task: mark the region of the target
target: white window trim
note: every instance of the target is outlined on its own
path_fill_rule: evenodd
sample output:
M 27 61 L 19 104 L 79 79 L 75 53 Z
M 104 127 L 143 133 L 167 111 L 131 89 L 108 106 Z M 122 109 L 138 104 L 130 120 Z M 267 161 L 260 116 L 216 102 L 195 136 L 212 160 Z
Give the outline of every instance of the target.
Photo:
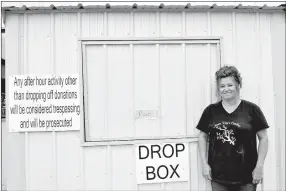
M 87 124 L 88 116 L 87 107 L 85 107 L 87 100 L 84 100 L 84 97 L 87 97 L 87 91 L 84 91 L 84 87 L 88 87 L 84 76 L 86 72 L 86 46 L 88 45 L 99 44 L 101 45 L 112 44 L 116 45 L 121 44 L 125 44 L 127 45 L 134 44 L 191 44 L 196 43 L 217 44 L 219 53 L 219 58 L 218 62 L 222 65 L 223 52 L 223 37 L 209 37 L 179 37 L 171 38 L 165 37 L 155 38 L 122 38 L 118 39 L 114 38 L 79 38 L 78 41 L 78 60 L 80 71 L 80 95 L 81 111 L 80 136 L 81 146 L 93 146 L 124 145 L 133 145 L 143 143 L 150 143 L 154 142 L 158 143 L 171 142 L 169 143 L 186 142 L 194 142 L 198 141 L 198 135 L 170 136 L 150 137 L 152 136 L 144 137 L 104 138 L 100 138 L 89 141 L 86 140 L 86 128 L 89 128 L 84 124 Z

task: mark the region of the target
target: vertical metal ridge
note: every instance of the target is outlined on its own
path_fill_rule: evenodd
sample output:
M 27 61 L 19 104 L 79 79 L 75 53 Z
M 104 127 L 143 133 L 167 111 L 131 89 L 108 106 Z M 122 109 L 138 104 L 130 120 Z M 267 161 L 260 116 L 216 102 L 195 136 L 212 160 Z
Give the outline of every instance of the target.
M 105 73 L 106 75 L 105 78 L 106 76 L 105 85 L 105 98 L 106 96 L 105 105 L 105 137 L 108 137 L 109 135 L 109 127 L 108 118 L 109 118 L 108 114 L 109 108 L 108 109 L 109 104 L 108 93 L 108 48 L 106 44 L 103 45 L 105 56 L 105 66 L 106 64 L 105 69 L 106 69 Z
M 185 135 L 188 135 L 188 96 L 187 92 L 188 88 L 187 79 L 187 71 L 186 54 L 186 45 L 184 42 L 182 45 L 183 56 L 184 70 L 184 79 L 185 83 L 183 84 L 185 84 L 184 88 L 185 87 L 184 97 L 185 105 L 184 103 L 185 109 Z
M 132 115 L 133 122 L 133 133 L 132 133 L 135 138 L 136 136 L 136 122 L 134 112 L 136 108 L 135 101 L 135 73 L 134 58 L 134 45 L 132 44 L 130 44 L 131 59 L 132 65 L 132 96 L 133 116 Z
M 160 45 L 158 44 L 156 44 L 157 57 L 158 77 L 158 107 L 160 115 L 159 122 L 159 132 L 161 137 L 162 135 L 162 112 L 163 114 L 162 109 L 162 95 L 161 78 L 161 67 L 160 62 L 161 64 L 160 53 Z
M 256 39 L 256 43 L 258 50 L 258 60 L 259 70 L 258 75 L 259 73 L 259 79 L 261 79 L 262 67 L 262 61 L 261 57 L 262 53 L 261 44 L 260 40 L 261 42 L 260 21 L 260 13 L 257 12 L 255 16 L 256 24 L 256 33 L 257 31 Z M 260 83 L 256 85 L 258 85 L 259 96 L 258 99 L 258 103 L 260 106 L 261 102 L 260 95 L 261 89 L 261 85 Z
M 181 20 L 181 36 L 184 37 L 186 36 L 186 15 L 185 11 L 182 11 Z
M 161 37 L 161 20 L 160 15 L 161 17 L 160 12 L 156 12 L 156 25 L 157 33 L 157 37 Z
M 26 186 L 26 190 L 31 190 L 30 173 L 30 157 L 29 140 L 29 133 L 27 132 L 25 132 L 25 164 Z M 28 48 L 27 44 L 28 36 L 28 22 L 27 13 L 24 13 L 24 23 L 23 21 L 24 29 L 24 42 L 23 47 L 24 51 L 23 58 L 23 71 L 22 69 L 23 74 L 28 74 L 28 70 L 29 72 L 27 65 L 28 59 L 28 54 L 27 56 L 28 51 L 27 48 Z
M 92 13 L 88 12 L 88 35 L 90 38 L 90 24 L 91 26 L 90 21 L 90 14 Z
M 23 58 L 24 58 L 23 63 L 23 71 L 21 71 L 25 74 L 29 71 L 28 64 L 28 42 L 27 44 L 28 38 L 28 18 L 27 13 L 24 13 L 24 24 L 23 22 L 24 28 L 24 42 L 23 47 L 24 51 Z
M 212 35 L 211 24 L 211 19 L 210 12 L 207 12 L 207 35 L 210 36 Z
M 232 19 L 232 39 L 233 55 L 233 64 L 231 64 L 236 66 L 237 64 L 237 52 L 236 37 L 236 16 L 235 12 L 232 12 L 232 17 L 231 15 Z
M 22 66 L 23 64 L 23 59 L 24 59 L 22 51 L 23 53 L 24 49 L 22 46 L 23 46 L 21 38 L 19 39 L 19 34 L 21 37 L 21 33 L 18 33 L 18 47 L 17 51 L 19 52 L 17 52 L 18 58 L 17 56 L 18 60 L 18 73 L 22 73 L 24 69 Z M 20 17 L 19 13 L 17 16 L 18 20 L 18 28 L 19 28 L 21 29 L 17 31 L 19 32 L 22 31 L 21 25 L 25 26 L 24 25 L 24 24 L 20 18 Z M 25 38 L 24 35 L 22 38 Z M 23 32 L 24 34 L 24 31 Z
M 134 45 L 132 44 L 130 44 L 131 59 L 132 67 L 132 98 L 133 114 L 132 119 L 133 117 L 133 131 L 132 133 L 135 138 L 136 136 L 136 122 L 134 112 L 136 108 L 135 101 L 135 74 L 134 57 Z M 130 31 L 130 36 L 135 36 L 134 33 L 135 30 L 134 29 L 135 26 L 134 21 L 134 12 L 130 12 L 130 25 L 129 23 Z
M 130 19 L 129 20 L 130 22 L 129 26 L 130 30 L 129 28 L 130 34 L 129 36 L 133 37 L 134 35 L 134 30 L 135 32 L 134 27 L 135 27 L 134 22 L 134 12 L 130 12 Z
M 210 67 L 207 67 L 209 75 L 208 75 L 209 77 L 207 85 L 206 83 L 207 90 L 206 88 L 207 94 L 210 97 L 206 97 L 207 101 L 206 103 L 208 104 L 206 105 L 210 104 L 210 103 L 212 99 L 212 87 L 211 89 L 212 80 L 211 75 L 212 77 L 211 71 L 212 73 L 211 68 L 212 64 L 212 60 L 211 53 L 212 55 L 211 46 L 208 42 L 207 46 L 208 56 L 208 66 Z
M 83 78 L 83 65 L 82 54 L 81 41 L 78 41 L 77 53 L 78 59 L 77 57 L 78 63 L 78 67 L 80 71 L 81 86 L 80 91 L 81 95 L 82 95 L 80 100 L 81 108 L 81 115 L 83 123 L 81 123 L 82 126 L 80 130 L 80 143 L 86 142 L 85 141 L 85 123 L 84 118 L 85 112 L 83 106 L 84 108 L 83 100 L 84 96 L 84 92 L 83 85 L 84 87 Z M 84 148 L 80 146 L 79 156 L 80 168 L 80 174 L 79 176 L 80 186 L 79 190 L 85 190 L 85 181 L 84 162 Z M 82 37 L 82 22 L 81 17 L 82 19 L 82 14 L 81 12 L 77 12 L 77 37 L 78 39 Z
M 104 27 L 103 31 L 104 29 L 103 33 L 104 31 L 104 36 L 107 37 L 108 35 L 108 16 L 106 10 L 104 13 L 104 25 L 103 23 Z
M 57 146 L 56 133 L 53 127 L 52 136 L 52 170 L 53 176 L 52 174 L 53 180 L 53 188 L 54 190 L 58 190 L 58 176 L 57 160 Z M 50 59 L 51 69 L 52 73 L 56 73 L 56 69 L 54 61 L 55 39 L 54 40 L 55 34 L 55 22 L 54 13 L 50 13 L 50 36 Z
M 107 152 L 106 150 L 107 166 L 107 187 L 106 185 L 107 190 L 113 190 L 112 181 L 113 181 L 112 174 L 112 166 L 113 168 L 112 161 L 112 149 L 111 147 L 113 146 L 109 145 L 107 147 L 106 145 Z
M 55 73 L 56 73 L 56 69 L 54 60 L 55 60 L 54 52 L 55 48 L 55 18 L 54 13 L 50 13 L 51 22 L 50 23 L 50 52 L 51 70 Z

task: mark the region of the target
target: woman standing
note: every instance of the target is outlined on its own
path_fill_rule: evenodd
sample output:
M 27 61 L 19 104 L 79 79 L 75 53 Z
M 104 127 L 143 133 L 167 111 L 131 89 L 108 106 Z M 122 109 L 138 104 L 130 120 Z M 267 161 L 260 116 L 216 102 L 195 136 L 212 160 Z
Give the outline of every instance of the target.
M 212 191 L 255 191 L 258 183 L 262 183 L 263 167 L 268 148 L 268 139 L 266 130 L 269 126 L 260 108 L 255 103 L 240 99 L 240 89 L 242 84 L 242 80 L 238 71 L 234 66 L 225 66 L 216 71 L 216 81 L 219 95 L 221 96 L 222 100 L 216 103 L 209 105 L 204 111 L 197 126 L 200 131 L 198 146 L 202 161 L 203 175 L 207 180 L 211 180 Z M 208 161 L 206 158 L 206 139 L 209 138 Z M 257 150 L 256 135 L 259 140 L 258 152 Z

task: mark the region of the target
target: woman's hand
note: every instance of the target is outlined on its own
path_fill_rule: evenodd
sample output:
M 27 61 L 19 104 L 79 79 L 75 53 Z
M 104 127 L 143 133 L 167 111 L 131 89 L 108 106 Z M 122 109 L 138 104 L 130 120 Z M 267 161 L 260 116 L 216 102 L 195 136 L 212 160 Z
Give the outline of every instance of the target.
M 206 163 L 204 164 L 203 165 L 202 173 L 204 177 L 204 178 L 208 180 L 212 180 L 211 175 L 211 170 L 210 166 Z
M 262 185 L 263 179 L 263 166 L 259 165 L 260 166 L 256 166 L 252 173 L 253 179 L 253 183 L 255 184 L 257 184 L 261 183 Z

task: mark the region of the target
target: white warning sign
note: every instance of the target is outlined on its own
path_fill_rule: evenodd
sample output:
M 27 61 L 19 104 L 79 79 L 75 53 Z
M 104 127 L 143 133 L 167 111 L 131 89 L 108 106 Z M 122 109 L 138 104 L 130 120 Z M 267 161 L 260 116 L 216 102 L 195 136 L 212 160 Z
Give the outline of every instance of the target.
M 30 75 L 17 75 L 9 77 L 9 95 L 7 112 L 9 116 L 9 132 L 40 131 L 55 131 L 78 130 L 80 129 L 80 112 L 79 77 L 78 75 L 48 75 L 44 76 Z

